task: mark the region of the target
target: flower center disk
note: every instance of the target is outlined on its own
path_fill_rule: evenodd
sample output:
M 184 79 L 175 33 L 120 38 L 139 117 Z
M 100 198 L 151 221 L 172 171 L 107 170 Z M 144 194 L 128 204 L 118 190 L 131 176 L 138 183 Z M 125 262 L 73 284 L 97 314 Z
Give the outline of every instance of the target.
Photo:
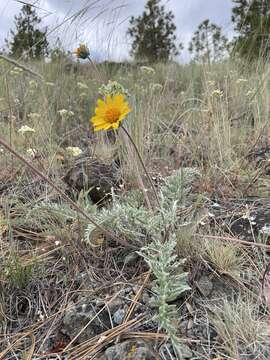
M 106 118 L 110 123 L 114 123 L 114 122 L 118 121 L 119 118 L 121 114 L 119 110 L 116 108 L 111 108 L 106 111 Z

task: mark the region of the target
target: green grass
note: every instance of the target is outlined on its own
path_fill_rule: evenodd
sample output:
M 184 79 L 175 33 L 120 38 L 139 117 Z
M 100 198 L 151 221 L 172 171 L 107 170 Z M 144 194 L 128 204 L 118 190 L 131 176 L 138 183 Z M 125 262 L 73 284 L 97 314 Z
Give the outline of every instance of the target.
M 250 67 L 229 61 L 209 66 L 198 65 L 156 64 L 151 74 L 145 74 L 137 64 L 100 64 L 99 68 L 103 78 L 120 82 L 130 93 L 129 102 L 133 110 L 124 122 L 138 148 L 153 179 L 162 178 L 158 190 L 161 203 L 158 207 L 134 150 L 121 131 L 116 134 L 116 141 L 112 144 L 107 134 L 94 134 L 89 121 L 94 112 L 99 88 L 102 84 L 90 64 L 74 64 L 74 69 L 68 70 L 64 62 L 51 63 L 33 62 L 26 65 L 42 76 L 43 80 L 25 70 L 18 72 L 10 63 L 0 60 L 0 135 L 45 174 L 49 176 L 83 208 L 103 225 L 137 247 L 146 249 L 158 233 L 166 242 L 166 231 L 176 234 L 173 250 L 177 256 L 175 262 L 185 263 L 183 271 L 188 272 L 192 289 L 190 297 L 196 297 L 196 280 L 199 272 L 210 272 L 218 278 L 226 278 L 233 288 L 237 287 L 237 295 L 219 304 L 213 315 L 212 299 L 205 299 L 205 309 L 209 314 L 209 320 L 219 337 L 209 358 L 244 359 L 246 354 L 267 359 L 267 346 L 265 330 L 267 307 L 260 299 L 261 278 L 268 260 L 265 250 L 226 241 L 227 234 L 218 221 L 209 216 L 208 206 L 211 201 L 226 202 L 251 196 L 264 197 L 269 195 L 270 180 L 263 166 L 261 170 L 246 156 L 255 149 L 269 145 L 269 126 L 268 111 L 270 100 L 269 65 L 259 65 Z M 125 249 L 123 254 L 112 241 L 101 234 L 47 186 L 42 183 L 13 156 L 4 149 L 0 152 L 1 180 L 0 256 L 2 289 L 1 304 L 1 321 L 5 329 L 1 347 L 5 348 L 8 335 L 29 331 L 43 341 L 54 334 L 56 321 L 60 321 L 67 304 L 76 300 L 81 291 L 75 280 L 83 273 L 93 282 L 107 283 L 135 281 L 148 268 L 142 258 L 136 263 L 134 272 L 124 265 L 126 257 L 133 250 Z M 67 170 L 75 166 L 76 161 L 66 149 L 71 146 L 80 148 L 87 157 L 92 156 L 109 165 L 112 159 L 119 161 L 122 180 L 124 187 L 113 192 L 113 201 L 105 203 L 102 209 L 93 205 L 88 197 L 89 189 L 74 194 L 62 181 Z M 20 322 L 20 309 L 13 307 L 12 300 L 15 295 L 28 300 L 23 304 L 33 314 L 24 322 Z M 199 175 L 186 185 L 175 170 L 189 167 Z M 145 185 L 153 210 L 148 210 L 144 202 L 141 181 Z M 34 133 L 22 134 L 18 131 L 24 124 L 34 129 Z M 39 320 L 37 311 L 47 314 L 39 330 L 36 326 Z M 50 306 L 49 288 L 55 287 L 54 307 Z M 205 235 L 225 237 L 219 240 L 208 240 Z M 13 310 L 17 317 L 12 324 L 9 317 Z M 40 343 L 36 348 L 37 353 L 43 351 Z M 13 346 L 19 348 L 14 337 Z M 28 149 L 34 149 L 34 158 Z M 263 242 L 255 237 L 254 241 Z

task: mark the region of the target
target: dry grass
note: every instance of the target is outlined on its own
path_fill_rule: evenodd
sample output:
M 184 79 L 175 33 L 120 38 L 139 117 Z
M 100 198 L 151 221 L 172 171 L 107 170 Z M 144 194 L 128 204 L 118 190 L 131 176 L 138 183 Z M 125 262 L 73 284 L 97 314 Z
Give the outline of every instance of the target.
M 153 177 L 165 176 L 182 166 L 196 167 L 202 175 L 194 188 L 198 200 L 179 212 L 179 218 L 194 214 L 194 219 L 177 229 L 177 255 L 189 259 L 190 273 L 202 263 L 214 271 L 241 283 L 241 292 L 236 300 L 225 300 L 210 319 L 219 336 L 216 353 L 224 359 L 252 359 L 252 355 L 265 360 L 269 355 L 265 325 L 268 317 L 265 305 L 258 303 L 261 275 L 269 257 L 263 248 L 250 248 L 245 244 L 227 243 L 216 240 L 198 240 L 195 233 L 204 234 L 197 219 L 201 217 L 200 212 L 213 199 L 220 201 L 251 196 L 268 196 L 269 178 L 264 166 L 259 170 L 247 156 L 253 149 L 269 146 L 269 131 L 268 110 L 270 101 L 269 66 L 245 69 L 231 62 L 209 67 L 197 65 L 157 64 L 153 75 L 144 74 L 136 64 L 119 66 L 112 74 L 109 68 L 102 69 L 107 79 L 119 80 L 131 94 L 130 102 L 133 110 L 127 121 L 127 126 Z M 75 279 L 84 272 L 89 282 L 102 282 L 107 288 L 121 281 L 124 287 L 130 282 L 141 283 L 141 273 L 146 269 L 139 261 L 132 270 L 124 268 L 118 260 L 118 249 L 108 244 L 107 249 L 101 240 L 97 247 L 91 248 L 81 242 L 86 222 L 56 196 L 47 185 L 39 181 L 15 158 L 4 150 L 0 154 L 1 177 L 0 256 L 2 293 L 0 306 L 2 359 L 12 358 L 19 348 L 21 353 L 27 349 L 37 357 L 41 354 L 49 338 L 55 336 L 57 325 L 70 303 L 77 301 L 80 292 L 88 291 Z M 68 155 L 66 150 L 67 146 L 77 146 L 86 152 L 90 147 L 94 155 L 108 164 L 112 156 L 121 162 L 121 172 L 126 191 L 138 187 L 136 178 L 139 167 L 134 156 L 130 161 L 130 150 L 123 138 L 119 137 L 113 146 L 103 135 L 95 137 L 89 126 L 89 119 L 93 112 L 100 82 L 89 65 L 74 65 L 74 70 L 68 71 L 64 62 L 47 64 L 41 63 L 28 64 L 34 72 L 40 74 L 44 80 L 35 77 L 25 69 L 20 72 L 10 72 L 11 66 L 1 59 L 0 70 L 0 133 L 11 145 L 64 188 L 62 179 L 66 169 L 73 166 L 75 160 Z M 65 348 L 70 358 L 83 359 L 100 351 L 121 337 L 139 336 L 157 341 L 164 341 L 164 335 L 151 332 L 135 331 L 134 326 L 143 322 L 143 317 L 129 319 L 124 323 L 101 334 L 80 345 L 74 345 L 72 341 L 56 339 L 55 352 L 60 354 Z M 81 198 L 74 199 L 90 211 L 92 204 L 87 204 L 87 195 L 81 193 Z M 55 210 L 39 206 L 46 199 L 60 206 Z M 24 125 L 32 127 L 36 132 L 23 135 L 17 131 Z M 206 234 L 221 235 L 216 227 L 206 228 Z M 66 117 L 58 112 L 64 108 L 70 112 Z M 32 159 L 28 149 L 35 149 L 36 154 Z M 250 293 L 257 294 L 252 298 L 245 298 Z M 141 292 L 134 300 L 140 301 Z M 85 84 L 83 90 L 79 83 Z
M 266 324 L 268 315 L 261 316 L 260 313 L 259 304 L 248 298 L 244 298 L 233 304 L 226 301 L 218 308 L 214 309 L 214 314 L 212 317 L 212 323 L 217 331 L 218 335 L 221 337 L 223 344 L 219 350 L 219 354 L 226 359 L 251 359 L 255 358 L 264 359 L 269 359 L 269 348 L 267 345 L 269 338 L 269 332 L 266 327 Z

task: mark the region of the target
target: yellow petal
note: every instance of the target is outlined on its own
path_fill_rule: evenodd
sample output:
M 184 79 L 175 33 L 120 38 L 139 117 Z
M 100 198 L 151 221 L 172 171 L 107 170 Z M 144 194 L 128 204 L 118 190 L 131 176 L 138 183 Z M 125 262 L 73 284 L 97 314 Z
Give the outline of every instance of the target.
M 106 105 L 111 105 L 113 102 L 113 100 L 111 96 L 109 95 L 107 95 L 106 98 L 105 103 L 106 101 Z
M 104 101 L 102 99 L 98 99 L 97 102 L 98 106 L 101 107 L 105 105 L 106 105 Z
M 104 109 L 96 108 L 95 113 L 96 115 L 100 117 L 104 117 L 106 113 L 106 110 Z
M 122 122 L 118 121 L 113 124 L 112 125 L 113 129 L 118 129 L 120 125 L 120 123 Z
M 104 122 L 92 121 L 90 122 L 94 125 L 93 126 L 97 127 L 95 126 L 104 126 L 108 123 Z

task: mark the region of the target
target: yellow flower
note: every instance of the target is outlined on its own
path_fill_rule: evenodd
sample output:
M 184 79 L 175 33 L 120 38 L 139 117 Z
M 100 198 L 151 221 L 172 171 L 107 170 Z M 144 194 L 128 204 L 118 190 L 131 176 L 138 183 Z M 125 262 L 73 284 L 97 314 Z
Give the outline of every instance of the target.
M 75 55 L 79 58 L 84 59 L 88 58 L 88 57 L 90 54 L 88 47 L 84 44 L 80 44 L 78 48 L 74 51 Z
M 91 117 L 91 121 L 94 127 L 94 131 L 113 129 L 117 129 L 123 120 L 131 110 L 128 103 L 123 95 L 119 94 L 111 96 L 110 95 L 106 96 L 105 100 L 98 99 L 98 105 L 95 110 L 95 116 Z

